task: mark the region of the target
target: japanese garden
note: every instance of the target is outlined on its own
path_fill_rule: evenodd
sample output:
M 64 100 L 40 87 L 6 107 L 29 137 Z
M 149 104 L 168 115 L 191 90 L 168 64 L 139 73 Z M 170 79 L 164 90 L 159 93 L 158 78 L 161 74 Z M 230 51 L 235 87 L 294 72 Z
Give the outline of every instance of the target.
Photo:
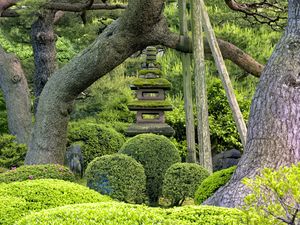
M 187 224 L 212 225 L 300 225 L 300 15 L 300 0 L 61 0 L 0 0 L 0 224 L 7 225 L 111 225 L 183 225 Z

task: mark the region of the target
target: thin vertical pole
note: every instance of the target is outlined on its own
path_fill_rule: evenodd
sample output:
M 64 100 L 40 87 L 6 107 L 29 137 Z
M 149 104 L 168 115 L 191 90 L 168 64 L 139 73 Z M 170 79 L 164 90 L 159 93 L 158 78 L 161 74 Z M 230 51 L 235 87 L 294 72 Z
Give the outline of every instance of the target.
M 198 130 L 199 154 L 199 158 L 200 164 L 210 172 L 212 172 L 212 162 L 211 147 L 209 127 L 208 114 L 208 108 L 206 86 L 206 74 L 204 54 L 204 49 L 203 36 L 200 6 L 198 0 L 191 0 L 192 16 L 192 32 L 194 64 L 195 83 L 196 99 L 197 111 L 198 127 L 197 132 Z
M 190 54 L 182 53 L 181 54 L 183 73 L 183 83 L 184 101 L 185 109 L 186 131 L 187 147 L 188 153 L 186 162 L 196 163 L 196 156 L 195 133 L 194 118 L 193 111 L 192 88 L 192 74 L 190 69 L 191 61 Z M 188 33 L 187 19 L 186 8 L 186 0 L 179 0 L 178 4 L 179 6 L 180 29 L 180 34 L 187 37 Z
M 240 138 L 245 149 L 246 144 L 246 140 L 247 130 L 244 120 L 234 93 L 233 86 L 232 88 L 231 82 L 218 44 L 207 12 L 203 0 L 198 0 L 201 8 L 201 13 L 204 24 L 204 29 L 207 34 L 207 37 L 212 53 L 217 66 L 217 68 L 225 90 L 227 98 L 229 102 L 233 115 L 240 137 Z

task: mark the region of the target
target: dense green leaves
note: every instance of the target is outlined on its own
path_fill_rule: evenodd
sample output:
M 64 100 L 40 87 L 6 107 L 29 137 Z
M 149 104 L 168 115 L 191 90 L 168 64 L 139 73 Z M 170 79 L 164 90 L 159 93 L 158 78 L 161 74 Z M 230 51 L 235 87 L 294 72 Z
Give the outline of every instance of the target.
M 126 154 L 134 158 L 144 166 L 147 182 L 146 186 L 150 204 L 153 205 L 157 204 L 162 191 L 163 177 L 167 169 L 173 164 L 180 161 L 180 157 L 178 151 L 174 145 L 170 140 L 165 137 L 161 135 L 149 134 L 140 134 L 130 139 L 124 144 L 119 152 L 120 153 Z
M 4 134 L 0 136 L 0 167 L 4 167 L 6 168 L 17 167 L 23 165 L 23 164 L 27 149 L 27 146 L 24 144 L 19 144 L 15 142 L 16 137 L 8 134 Z
M 146 178 L 143 166 L 135 160 L 127 155 L 121 154 L 114 154 L 95 158 L 88 166 L 86 172 L 87 186 L 94 190 L 95 190 L 102 194 L 108 195 L 113 198 L 121 201 L 133 203 L 142 203 L 145 198 Z
M 9 183 L 17 181 L 35 180 L 38 179 L 59 179 L 69 181 L 74 181 L 75 179 L 74 174 L 66 167 L 56 164 L 47 164 L 43 165 L 27 165 L 16 168 L 0 174 L 0 183 Z
M 205 178 L 209 176 L 209 172 L 201 166 L 195 163 L 175 163 L 169 167 L 164 176 L 163 189 L 163 195 L 167 198 L 171 200 L 171 205 L 174 206 L 182 205 L 183 202 L 189 197 L 193 198 L 197 187 Z
M 199 183 L 199 185 L 196 191 L 195 196 L 195 203 L 199 205 L 201 204 L 207 199 L 215 193 L 218 189 L 226 184 L 230 179 L 232 175 L 236 168 L 236 166 L 234 166 L 229 168 L 215 172 L 208 177 L 201 183 Z

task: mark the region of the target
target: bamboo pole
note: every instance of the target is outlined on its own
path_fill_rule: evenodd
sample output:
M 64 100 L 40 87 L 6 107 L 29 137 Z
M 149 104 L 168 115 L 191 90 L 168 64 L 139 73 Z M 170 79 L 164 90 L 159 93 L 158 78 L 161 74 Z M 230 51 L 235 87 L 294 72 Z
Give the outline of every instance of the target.
M 245 149 L 246 143 L 246 141 L 247 129 L 237 101 L 235 97 L 234 92 L 225 64 L 214 33 L 209 17 L 204 4 L 203 0 L 199 0 L 200 7 L 201 9 L 201 13 L 204 25 L 204 29 L 207 34 L 207 37 L 212 53 L 217 66 L 218 71 L 224 87 L 226 92 L 226 95 L 230 105 L 236 125 L 240 136 L 240 138 Z
M 194 118 L 193 111 L 192 88 L 192 74 L 190 69 L 191 61 L 190 54 L 182 53 L 181 54 L 183 73 L 183 83 L 184 101 L 185 109 L 186 131 L 187 147 L 188 153 L 186 162 L 196 163 L 196 154 L 195 135 Z M 180 34 L 187 37 L 188 33 L 187 19 L 186 8 L 186 0 L 179 0 L 178 4 L 179 6 L 180 29 Z
M 206 74 L 204 54 L 204 48 L 203 37 L 201 13 L 200 6 L 197 0 L 191 0 L 192 16 L 192 33 L 194 64 L 195 84 L 197 113 L 198 125 L 198 129 L 199 157 L 200 164 L 210 172 L 212 172 L 212 162 L 211 147 L 209 127 L 208 114 L 208 108 L 206 86 Z

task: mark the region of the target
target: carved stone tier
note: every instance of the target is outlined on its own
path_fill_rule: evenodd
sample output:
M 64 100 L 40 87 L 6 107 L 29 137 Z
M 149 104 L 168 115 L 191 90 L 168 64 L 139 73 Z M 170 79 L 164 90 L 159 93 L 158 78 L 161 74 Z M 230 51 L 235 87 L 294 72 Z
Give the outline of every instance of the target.
M 134 80 L 130 86 L 132 90 L 135 90 L 143 88 L 144 89 L 157 89 L 170 90 L 172 85 L 171 84 L 169 81 L 163 78 L 148 79 L 146 78 L 138 78 Z
M 128 129 L 126 132 L 126 135 L 129 136 L 133 136 L 144 133 L 151 133 L 163 135 L 169 137 L 173 136 L 175 132 L 173 128 L 167 124 L 165 123 L 139 123 L 135 124 L 132 124 Z
M 165 111 L 172 111 L 172 106 L 169 102 L 162 100 L 164 101 L 158 100 L 143 100 L 145 101 L 140 100 L 136 100 L 128 104 L 129 111 L 130 110 L 135 111 L 144 110 L 148 110 Z

